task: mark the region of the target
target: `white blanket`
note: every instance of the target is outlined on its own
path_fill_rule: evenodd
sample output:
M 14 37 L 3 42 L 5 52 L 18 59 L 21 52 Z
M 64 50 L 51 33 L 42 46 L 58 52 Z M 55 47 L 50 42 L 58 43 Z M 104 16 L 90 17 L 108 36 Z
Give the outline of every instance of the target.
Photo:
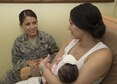
M 40 82 L 40 77 L 32 77 L 26 80 L 21 81 L 14 84 L 40 84 L 39 80 Z

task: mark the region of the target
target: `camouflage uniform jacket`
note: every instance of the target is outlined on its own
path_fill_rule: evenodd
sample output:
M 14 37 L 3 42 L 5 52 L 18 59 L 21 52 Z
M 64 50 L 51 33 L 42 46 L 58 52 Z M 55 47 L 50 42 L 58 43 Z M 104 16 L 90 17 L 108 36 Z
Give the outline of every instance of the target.
M 39 58 L 43 58 L 49 54 L 50 54 L 52 60 L 54 58 L 59 49 L 58 48 L 55 41 L 52 36 L 44 32 L 40 31 L 39 31 L 35 45 L 32 45 L 32 44 L 28 39 L 26 34 L 22 34 L 21 36 L 17 38 L 13 46 L 12 51 L 12 61 L 13 65 L 17 70 L 25 66 L 26 66 L 26 61 L 29 60 L 34 60 Z

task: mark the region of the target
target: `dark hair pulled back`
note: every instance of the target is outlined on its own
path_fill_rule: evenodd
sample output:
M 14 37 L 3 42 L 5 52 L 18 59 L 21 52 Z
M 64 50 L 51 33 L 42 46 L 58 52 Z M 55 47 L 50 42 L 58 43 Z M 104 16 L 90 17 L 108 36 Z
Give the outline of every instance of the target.
M 21 26 L 24 21 L 26 16 L 35 17 L 37 20 L 37 17 L 35 13 L 30 9 L 28 9 L 21 11 L 21 13 L 19 15 L 19 19 Z
M 73 23 L 79 28 L 85 31 L 87 31 L 95 38 L 100 38 L 104 35 L 105 31 L 105 26 L 102 19 L 102 16 L 98 8 L 90 3 L 83 3 L 85 4 L 81 4 L 72 9 L 70 13 L 70 17 Z

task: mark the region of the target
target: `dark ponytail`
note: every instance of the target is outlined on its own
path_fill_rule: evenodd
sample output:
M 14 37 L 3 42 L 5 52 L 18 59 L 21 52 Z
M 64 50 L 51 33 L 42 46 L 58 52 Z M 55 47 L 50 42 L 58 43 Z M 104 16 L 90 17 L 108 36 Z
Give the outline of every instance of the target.
M 70 17 L 74 24 L 79 28 L 88 32 L 95 38 L 100 38 L 104 35 L 105 31 L 105 26 L 103 22 L 101 14 L 98 8 L 90 3 L 83 3 L 85 4 L 81 4 L 72 9 L 70 13 Z

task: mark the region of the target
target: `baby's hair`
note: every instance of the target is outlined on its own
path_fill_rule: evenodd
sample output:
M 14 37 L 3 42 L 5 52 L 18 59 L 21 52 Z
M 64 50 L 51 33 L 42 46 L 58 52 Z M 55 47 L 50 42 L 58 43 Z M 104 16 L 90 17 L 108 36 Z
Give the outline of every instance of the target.
M 60 80 L 64 83 L 70 83 L 74 82 L 77 78 L 79 74 L 79 73 L 78 69 L 76 65 L 73 65 L 69 63 L 66 63 L 62 66 L 61 67 L 58 71 L 58 75 Z

